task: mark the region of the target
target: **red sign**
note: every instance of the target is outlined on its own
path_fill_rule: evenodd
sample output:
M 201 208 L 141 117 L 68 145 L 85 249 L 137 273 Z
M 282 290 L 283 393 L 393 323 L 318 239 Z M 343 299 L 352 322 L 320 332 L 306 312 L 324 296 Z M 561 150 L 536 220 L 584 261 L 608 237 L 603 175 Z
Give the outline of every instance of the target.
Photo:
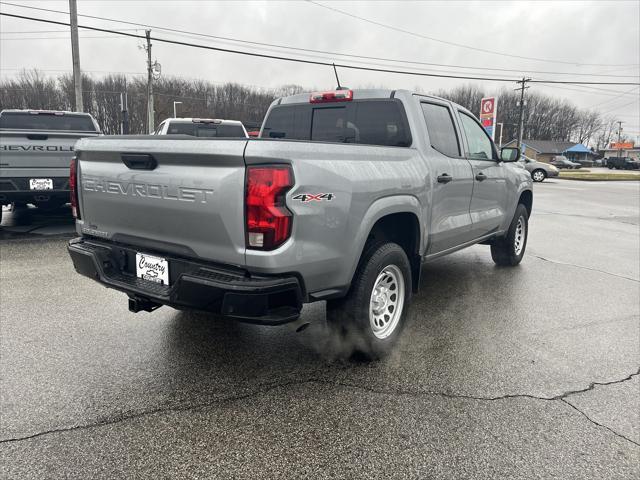
M 618 149 L 622 150 L 629 149 L 633 149 L 634 147 L 634 143 L 630 142 L 622 143 L 612 143 L 611 146 L 612 149 Z
M 481 116 L 488 115 L 493 115 L 495 107 L 495 98 L 483 98 L 481 101 Z
M 495 130 L 497 111 L 496 105 L 497 101 L 495 97 L 486 97 L 481 100 L 480 117 L 481 122 L 483 126 L 491 138 L 495 140 Z

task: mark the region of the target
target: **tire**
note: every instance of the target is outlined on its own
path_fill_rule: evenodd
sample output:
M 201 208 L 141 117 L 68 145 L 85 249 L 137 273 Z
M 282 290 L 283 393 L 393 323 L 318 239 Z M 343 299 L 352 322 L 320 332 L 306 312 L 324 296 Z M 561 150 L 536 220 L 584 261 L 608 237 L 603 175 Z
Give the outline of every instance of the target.
M 613 170 L 614 166 L 612 165 L 607 165 L 608 169 Z
M 545 171 L 542 169 L 535 169 L 531 174 L 531 176 L 534 182 L 542 182 L 546 179 L 547 175 Z
M 410 305 L 411 297 L 412 280 L 410 263 L 404 250 L 398 244 L 387 242 L 380 242 L 366 247 L 355 274 L 349 292 L 345 298 L 327 302 L 327 320 L 338 355 L 349 357 L 356 353 L 368 360 L 374 360 L 386 356 L 392 349 L 403 329 Z
M 495 240 L 491 245 L 491 255 L 494 262 L 500 266 L 515 266 L 520 263 L 524 255 L 526 247 L 528 234 L 528 216 L 526 208 L 523 204 L 518 204 L 516 211 L 506 236 Z

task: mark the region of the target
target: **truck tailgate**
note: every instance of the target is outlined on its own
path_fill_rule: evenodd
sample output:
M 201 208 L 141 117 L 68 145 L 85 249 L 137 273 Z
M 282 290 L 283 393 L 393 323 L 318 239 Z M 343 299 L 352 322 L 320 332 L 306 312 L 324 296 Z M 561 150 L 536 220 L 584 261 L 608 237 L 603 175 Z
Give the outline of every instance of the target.
M 152 253 L 158 251 L 236 265 L 245 265 L 244 202 L 245 163 L 243 155 L 246 144 L 245 139 L 229 140 L 138 136 L 140 137 L 104 137 L 80 141 L 76 148 L 79 161 L 79 200 L 81 216 L 77 226 L 83 233 L 139 247 L 142 252 Z
M 11 131 L 0 131 L 0 145 L 2 176 L 21 177 L 29 177 L 35 174 L 42 177 L 68 176 L 69 163 L 73 155 L 74 146 L 78 139 L 91 135 L 91 132 L 85 133 L 47 132 L 29 131 L 19 132 Z

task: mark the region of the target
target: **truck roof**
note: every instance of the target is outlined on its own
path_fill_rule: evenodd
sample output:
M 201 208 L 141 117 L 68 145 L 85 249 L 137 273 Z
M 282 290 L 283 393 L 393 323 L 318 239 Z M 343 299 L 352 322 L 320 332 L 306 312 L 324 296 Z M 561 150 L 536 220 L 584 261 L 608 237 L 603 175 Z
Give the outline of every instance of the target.
M 4 113 L 21 113 L 38 114 L 42 113 L 43 114 L 63 115 L 86 116 L 92 116 L 88 113 L 84 112 L 78 112 L 55 110 L 47 110 L 41 109 L 43 110 L 33 109 L 3 109 L 0 113 L 0 115 Z
M 343 89 L 346 91 L 350 90 L 353 94 L 353 99 L 356 100 L 369 99 L 392 98 L 399 94 L 402 94 L 408 96 L 414 95 L 436 99 L 447 102 L 450 102 L 450 100 L 433 95 L 415 92 L 403 89 Z M 275 100 L 273 104 L 281 105 L 286 104 L 305 103 L 309 103 L 310 95 L 318 92 L 306 92 L 302 93 L 280 98 Z

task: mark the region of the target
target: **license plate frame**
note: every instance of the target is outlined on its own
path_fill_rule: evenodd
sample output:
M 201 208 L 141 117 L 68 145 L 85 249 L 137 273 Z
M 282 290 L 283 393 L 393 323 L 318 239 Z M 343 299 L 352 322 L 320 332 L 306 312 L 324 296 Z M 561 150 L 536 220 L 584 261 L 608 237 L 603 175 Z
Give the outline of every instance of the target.
M 29 184 L 30 190 L 39 191 L 49 190 L 53 190 L 53 179 L 49 178 L 29 178 Z
M 169 267 L 169 261 L 165 258 L 147 254 L 142 252 L 136 252 L 136 277 L 139 278 L 166 286 L 170 286 Z

